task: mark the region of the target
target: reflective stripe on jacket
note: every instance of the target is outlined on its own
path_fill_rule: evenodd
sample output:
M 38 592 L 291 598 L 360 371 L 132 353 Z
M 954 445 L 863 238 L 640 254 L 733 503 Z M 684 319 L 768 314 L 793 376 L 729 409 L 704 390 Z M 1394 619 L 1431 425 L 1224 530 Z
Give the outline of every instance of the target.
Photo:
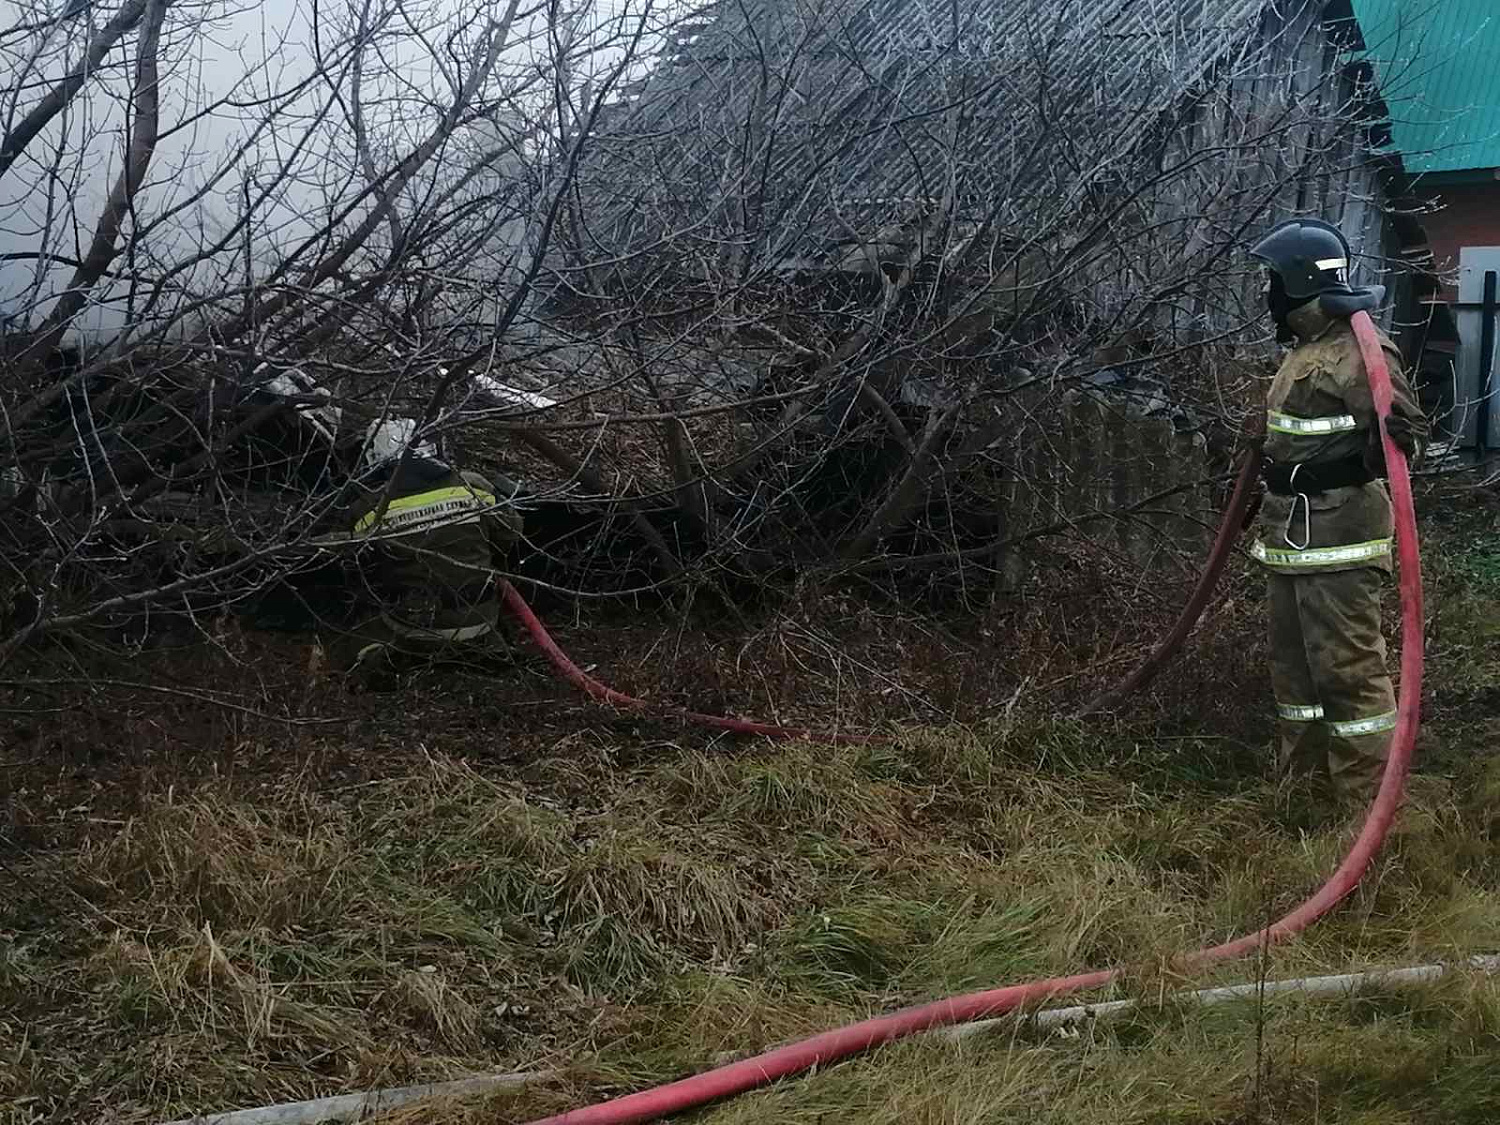
M 495 495 L 465 485 L 440 488 L 391 499 L 382 513 L 378 505 L 358 519 L 353 530 L 360 534 L 372 532 L 382 537 L 392 537 L 428 531 L 440 527 L 479 522 L 481 513 L 494 509 L 496 501 Z
M 1358 344 L 1348 321 L 1330 318 L 1313 302 L 1291 313 L 1291 323 L 1301 343 L 1286 355 L 1268 392 L 1265 456 L 1284 468 L 1342 462 L 1360 458 L 1378 476 L 1383 474 L 1383 462 L 1376 434 L 1376 413 Z M 1389 572 L 1392 566 L 1392 514 L 1386 485 L 1380 480 L 1291 496 L 1266 494 L 1259 515 L 1258 539 L 1250 553 L 1267 568 L 1281 573 L 1306 574 L 1370 567 Z M 1424 433 L 1427 423 L 1405 377 L 1394 345 L 1382 334 L 1393 390 L 1392 409 Z

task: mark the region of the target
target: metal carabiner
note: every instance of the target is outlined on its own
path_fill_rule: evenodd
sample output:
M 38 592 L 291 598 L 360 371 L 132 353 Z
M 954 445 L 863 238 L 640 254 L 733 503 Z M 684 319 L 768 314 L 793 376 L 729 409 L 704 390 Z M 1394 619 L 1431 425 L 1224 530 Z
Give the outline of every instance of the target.
M 1283 531 L 1283 541 L 1294 550 L 1300 551 L 1307 548 L 1311 540 L 1311 512 L 1308 494 L 1294 492 L 1291 507 Z M 1293 539 L 1291 533 L 1300 500 L 1304 517 L 1303 540 L 1299 543 Z M 1288 480 L 1288 489 L 1294 488 L 1296 476 L 1303 464 L 1299 463 L 1294 465 Z

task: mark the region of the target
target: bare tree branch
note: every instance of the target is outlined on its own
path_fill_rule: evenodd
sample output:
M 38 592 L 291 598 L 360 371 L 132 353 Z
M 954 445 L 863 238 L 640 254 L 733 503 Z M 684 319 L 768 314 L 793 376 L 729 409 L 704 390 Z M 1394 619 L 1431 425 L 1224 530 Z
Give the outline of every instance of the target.
M 127 0 L 110 20 L 91 38 L 84 54 L 65 77 L 53 84 L 47 95 L 36 104 L 18 124 L 7 123 L 5 135 L 0 141 L 0 180 L 4 177 L 27 147 L 64 108 L 97 69 L 115 44 L 138 25 L 147 12 L 151 0 Z

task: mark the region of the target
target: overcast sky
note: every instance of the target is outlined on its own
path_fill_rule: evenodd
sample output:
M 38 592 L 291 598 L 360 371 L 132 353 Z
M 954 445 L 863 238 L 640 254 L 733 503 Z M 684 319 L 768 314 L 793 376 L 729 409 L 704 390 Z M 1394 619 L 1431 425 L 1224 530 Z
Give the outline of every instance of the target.
M 191 254 L 196 246 L 228 229 L 246 199 L 283 167 L 296 172 L 256 217 L 253 249 L 262 266 L 327 212 L 329 193 L 348 193 L 352 143 L 346 117 L 335 108 L 320 124 L 311 117 L 316 106 L 329 104 L 331 84 L 319 78 L 297 99 L 288 95 L 317 72 L 317 47 L 327 53 L 352 27 L 359 0 L 173 0 L 161 47 L 162 130 L 138 216 L 161 224 L 149 240 L 150 274 Z M 127 120 L 125 103 L 137 45 L 132 33 L 111 51 L 96 77 L 0 182 L 0 254 L 49 252 L 68 257 L 81 255 L 121 165 Z M 447 81 L 421 37 L 436 45 L 455 28 L 470 38 L 484 27 L 484 15 L 502 15 L 501 0 L 404 0 L 378 48 L 367 53 L 365 90 L 370 132 L 387 152 L 406 151 L 431 129 Z M 0 0 L 0 112 L 7 127 L 24 117 L 53 81 L 76 63 L 92 26 L 103 26 L 125 0 Z M 50 295 L 67 282 L 72 267 L 0 260 L 0 310 L 30 313 L 33 324 L 51 306 Z M 114 331 L 127 315 L 123 286 L 99 287 L 100 300 L 77 323 L 84 332 Z M 502 69 L 511 84 L 535 80 L 542 40 L 535 36 L 506 53 Z M 282 122 L 237 156 L 273 98 L 282 106 Z M 627 0 L 599 0 L 584 21 L 626 14 Z M 542 27 L 535 19 L 517 27 L 517 40 Z M 214 273 L 205 266 L 193 274 L 203 286 Z M 396 0 L 372 0 L 372 10 L 392 7 Z M 81 14 L 58 19 L 70 6 Z

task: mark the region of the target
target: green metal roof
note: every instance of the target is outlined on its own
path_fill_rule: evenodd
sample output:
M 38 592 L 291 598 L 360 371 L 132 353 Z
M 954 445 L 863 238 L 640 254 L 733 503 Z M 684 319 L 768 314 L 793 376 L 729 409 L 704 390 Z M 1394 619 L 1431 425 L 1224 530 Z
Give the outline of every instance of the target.
M 1391 116 L 1392 148 L 1400 153 L 1408 173 L 1444 173 L 1500 167 L 1500 0 L 1351 0 L 1369 60 L 1374 65 L 1376 79 Z

